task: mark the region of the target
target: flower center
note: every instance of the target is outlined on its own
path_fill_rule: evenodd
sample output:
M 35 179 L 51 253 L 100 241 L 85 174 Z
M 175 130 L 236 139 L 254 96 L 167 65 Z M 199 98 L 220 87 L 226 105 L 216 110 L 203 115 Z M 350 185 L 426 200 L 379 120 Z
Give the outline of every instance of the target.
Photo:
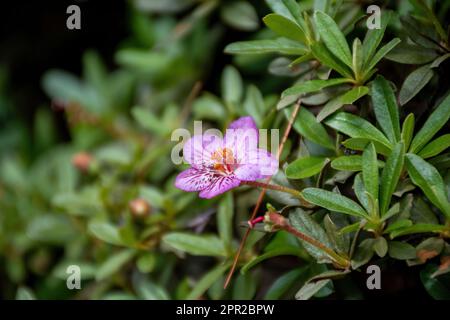
M 211 157 L 214 162 L 214 169 L 223 173 L 231 173 L 233 170 L 236 163 L 233 153 L 230 149 L 226 148 L 222 148 L 224 149 L 217 149 L 216 151 L 212 153 Z

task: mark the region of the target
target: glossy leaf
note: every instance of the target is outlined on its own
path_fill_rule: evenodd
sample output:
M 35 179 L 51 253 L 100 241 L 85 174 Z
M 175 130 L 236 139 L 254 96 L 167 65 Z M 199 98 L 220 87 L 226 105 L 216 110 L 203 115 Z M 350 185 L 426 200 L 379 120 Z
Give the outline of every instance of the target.
M 365 149 L 362 156 L 362 160 L 363 164 L 362 173 L 363 181 L 367 192 L 372 195 L 373 199 L 378 199 L 379 187 L 379 176 L 376 151 L 373 143 L 369 143 Z
M 268 27 L 280 36 L 296 41 L 303 43 L 307 43 L 307 41 L 304 33 L 300 26 L 291 20 L 286 18 L 278 14 L 272 13 L 262 18 L 267 27 Z
M 197 235 L 188 233 L 176 232 L 166 234 L 163 238 L 163 242 L 172 247 L 176 249 L 193 255 L 208 256 L 226 256 L 224 246 L 221 240 L 215 236 L 211 235 Z
M 306 47 L 302 44 L 288 39 L 282 38 L 276 39 L 255 40 L 245 41 L 241 41 L 232 43 L 228 45 L 224 48 L 225 53 L 232 54 L 251 55 L 256 54 L 260 54 L 277 53 L 289 55 L 303 55 L 307 53 Z
M 300 209 L 296 209 L 289 214 L 289 221 L 292 226 L 299 231 L 309 236 L 318 241 L 327 247 L 331 249 L 333 247 L 331 241 L 326 233 L 323 229 L 317 222 L 313 220 L 309 214 Z M 314 246 L 307 242 L 300 239 L 300 241 L 306 250 L 319 262 L 331 262 L 330 258 L 327 253 L 320 249 Z
M 339 194 L 321 189 L 315 188 L 307 188 L 302 191 L 303 198 L 309 202 L 327 209 L 331 211 L 339 212 L 363 218 L 368 217 L 365 211 L 362 207 L 352 200 Z
M 399 260 L 403 260 L 414 259 L 416 256 L 416 252 L 415 248 L 411 245 L 405 242 L 395 241 L 390 241 L 389 244 L 389 248 L 388 252 L 390 257 Z
M 436 168 L 415 154 L 408 153 L 406 156 L 406 164 L 410 178 L 414 184 L 421 188 L 421 189 L 432 203 L 442 211 L 448 217 L 450 217 L 450 204 L 448 200 L 444 183 L 442 178 Z
M 399 95 L 399 99 L 400 105 L 404 105 L 408 102 L 422 90 L 425 85 L 430 81 L 434 74 L 433 70 L 430 67 L 430 65 L 425 65 L 421 67 L 410 73 L 404 82 L 401 88 Z
M 344 35 L 339 28 L 332 18 L 325 13 L 320 11 L 314 12 L 314 20 L 316 24 L 317 30 L 321 38 L 327 47 L 332 53 L 349 67 L 352 68 L 352 59 L 350 49 Z
M 292 127 L 301 135 L 307 139 L 312 141 L 328 149 L 334 150 L 334 145 L 327 132 L 323 125 L 317 121 L 315 117 L 309 110 L 302 106 L 299 111 L 298 115 Z M 290 112 L 285 108 L 285 114 L 287 118 L 289 118 Z
M 363 138 L 376 141 L 380 143 L 390 149 L 391 145 L 385 136 L 375 127 L 370 123 L 362 118 L 352 114 L 348 113 L 340 112 L 326 120 L 325 119 L 325 124 L 353 138 Z
M 395 96 L 391 86 L 389 84 L 382 76 L 378 76 L 372 83 L 371 92 L 372 102 L 377 121 L 385 134 L 392 143 L 394 143 L 400 140 L 399 114 Z
M 435 156 L 439 154 L 445 150 L 450 147 L 450 134 L 445 134 L 433 140 L 426 145 L 418 154 L 420 156 L 425 159 L 428 158 Z
M 222 19 L 229 25 L 239 30 L 248 31 L 252 31 L 257 29 L 259 25 L 259 19 L 256 11 L 254 7 L 250 3 L 243 1 L 236 1 L 222 7 L 221 14 Z
M 389 207 L 391 200 L 392 195 L 395 191 L 403 168 L 404 162 L 404 146 L 402 142 L 399 142 L 393 149 L 391 153 L 387 159 L 385 165 L 383 169 L 381 178 L 380 195 L 380 209 L 382 217 L 386 213 Z
M 411 143 L 410 152 L 414 153 L 420 151 L 433 137 L 448 121 L 450 118 L 450 93 L 442 101 L 429 117 L 416 135 Z
M 305 157 L 296 160 L 288 165 L 286 168 L 286 176 L 291 179 L 302 179 L 313 176 L 319 173 L 323 168 L 329 160 L 323 157 Z
M 352 104 L 359 99 L 367 94 L 369 91 L 368 87 L 363 86 L 359 86 L 353 88 L 341 95 L 332 99 L 328 102 L 325 105 L 317 116 L 317 120 L 320 122 L 321 121 L 341 108 L 345 105 Z
M 218 207 L 217 214 L 217 223 L 219 235 L 223 242 L 226 249 L 230 250 L 231 249 L 233 234 L 233 226 L 234 208 L 234 204 L 233 197 L 232 193 L 226 193 L 220 202 Z
M 329 67 L 335 70 L 344 77 L 351 79 L 353 78 L 352 73 L 349 67 L 342 62 L 336 59 L 330 51 L 325 45 L 320 42 L 313 43 L 310 48 L 315 58 L 324 65 Z
M 190 300 L 197 299 L 213 285 L 215 281 L 217 281 L 225 272 L 229 268 L 230 264 L 223 264 L 217 266 L 212 269 L 201 278 L 196 284 L 192 290 L 186 298 L 186 300 Z
M 318 79 L 303 82 L 295 85 L 283 91 L 282 98 L 290 95 L 299 95 L 307 93 L 315 92 L 327 87 L 338 85 L 344 83 L 349 82 L 349 80 L 345 78 L 339 78 L 335 79 L 322 80 Z
M 408 150 L 413 136 L 415 124 L 415 118 L 413 113 L 410 113 L 405 119 L 402 126 L 401 138 L 404 144 L 405 148 L 405 150 Z
M 379 49 L 368 64 L 366 68 L 366 70 L 372 70 L 385 55 L 387 54 L 401 42 L 400 38 L 395 38 Z

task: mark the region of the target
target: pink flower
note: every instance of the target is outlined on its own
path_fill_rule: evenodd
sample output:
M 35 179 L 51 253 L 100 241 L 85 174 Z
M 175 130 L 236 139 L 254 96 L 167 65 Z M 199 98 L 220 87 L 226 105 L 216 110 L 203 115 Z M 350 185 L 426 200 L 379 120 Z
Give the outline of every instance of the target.
M 184 159 L 192 166 L 178 175 L 174 185 L 181 190 L 193 192 L 200 191 L 199 196 L 208 199 L 225 192 L 240 185 L 242 181 L 254 181 L 275 174 L 278 169 L 278 161 L 270 152 L 258 148 L 258 130 L 254 121 L 251 117 L 242 117 L 230 124 L 223 139 L 217 135 L 207 134 L 194 136 L 185 143 L 183 150 Z

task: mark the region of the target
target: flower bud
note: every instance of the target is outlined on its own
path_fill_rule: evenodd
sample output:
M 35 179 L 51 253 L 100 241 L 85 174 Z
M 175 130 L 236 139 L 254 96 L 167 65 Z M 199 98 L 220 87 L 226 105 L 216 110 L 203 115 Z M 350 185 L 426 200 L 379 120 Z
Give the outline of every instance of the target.
M 79 170 L 83 172 L 87 172 L 90 166 L 93 161 L 93 158 L 89 153 L 85 152 L 80 152 L 76 154 L 75 154 L 72 159 L 72 164 Z
M 151 212 L 151 208 L 149 203 L 145 200 L 141 198 L 137 198 L 129 202 L 129 208 L 133 216 L 137 218 L 142 218 L 150 214 Z
M 267 211 L 264 217 L 265 226 L 265 230 L 269 232 L 273 232 L 283 228 L 284 226 L 288 225 L 288 223 L 285 217 L 274 211 Z

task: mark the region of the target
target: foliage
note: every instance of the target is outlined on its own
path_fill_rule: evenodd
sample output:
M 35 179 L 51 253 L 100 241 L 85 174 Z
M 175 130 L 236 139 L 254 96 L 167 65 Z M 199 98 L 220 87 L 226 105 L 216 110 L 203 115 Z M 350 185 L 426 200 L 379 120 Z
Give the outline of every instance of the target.
M 62 109 L 69 129 L 70 141 L 58 140 L 58 127 L 49 108 L 38 108 L 30 133 L 18 117 L 10 121 L 14 103 L 8 94 L 6 70 L 0 69 L 0 257 L 2 278 L 8 279 L 0 287 L 5 297 L 21 299 L 74 298 L 105 299 L 293 299 L 364 297 L 355 276 L 372 263 L 386 268 L 398 260 L 403 268 L 417 267 L 420 274 L 416 280 L 433 299 L 449 299 L 450 243 L 450 137 L 448 133 L 450 114 L 449 65 L 450 50 L 448 26 L 443 24 L 448 7 L 438 1 L 413 0 L 383 7 L 380 29 L 367 30 L 365 7 L 355 2 L 327 1 L 266 0 L 267 7 L 256 1 L 131 0 L 130 35 L 115 52 L 116 69 L 109 71 L 98 53 L 89 50 L 83 54 L 83 72 L 79 77 L 62 70 L 46 70 L 41 85 L 55 109 Z M 249 185 L 241 186 L 209 200 L 175 188 L 175 177 L 187 167 L 173 163 L 171 158 L 180 141 L 172 134 L 177 127 L 193 131 L 193 123 L 202 119 L 204 128 L 224 130 L 234 119 L 250 115 L 260 129 L 278 129 L 281 133 L 293 122 L 279 158 L 280 166 L 264 199 L 267 210 L 262 207 L 257 214 L 266 220 L 255 225 L 246 223 L 258 198 L 258 190 Z M 66 268 L 71 265 L 81 266 L 83 291 L 66 290 Z M 238 261 L 238 270 L 227 289 L 222 287 L 248 225 L 252 228 Z M 232 44 L 225 40 L 230 27 Z

